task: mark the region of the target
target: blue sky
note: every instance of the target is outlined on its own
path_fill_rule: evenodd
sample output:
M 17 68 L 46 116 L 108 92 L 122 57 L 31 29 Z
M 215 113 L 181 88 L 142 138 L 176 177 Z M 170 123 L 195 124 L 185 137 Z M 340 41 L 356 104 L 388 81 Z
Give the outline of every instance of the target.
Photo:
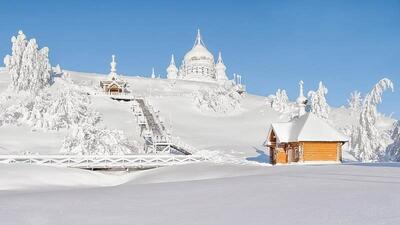
M 64 68 L 78 71 L 108 73 L 111 54 L 117 54 L 119 73 L 134 75 L 147 75 L 151 73 L 151 68 L 155 67 L 157 73 L 165 76 L 165 69 L 169 62 L 171 53 L 174 53 L 178 62 L 182 60 L 184 53 L 192 47 L 197 28 L 201 29 L 205 43 L 211 52 L 215 54 L 221 49 L 230 76 L 234 73 L 241 74 L 249 92 L 261 95 L 273 94 L 278 88 L 285 88 L 293 100 L 297 95 L 297 84 L 300 79 L 305 80 L 305 89 L 315 89 L 321 79 L 329 89 L 328 103 L 334 106 L 345 105 L 350 92 L 356 89 L 366 94 L 380 78 L 387 77 L 393 80 L 396 88 L 400 81 L 400 1 L 220 1 L 150 1 L 6 1 L 0 0 L 0 56 L 10 53 L 10 37 L 22 29 L 28 37 L 35 37 L 41 46 L 45 45 L 50 48 L 51 61 L 54 65 L 58 63 Z M 400 118 L 400 92 L 395 89 L 394 93 L 385 93 L 380 110 L 387 114 L 393 113 L 396 118 Z

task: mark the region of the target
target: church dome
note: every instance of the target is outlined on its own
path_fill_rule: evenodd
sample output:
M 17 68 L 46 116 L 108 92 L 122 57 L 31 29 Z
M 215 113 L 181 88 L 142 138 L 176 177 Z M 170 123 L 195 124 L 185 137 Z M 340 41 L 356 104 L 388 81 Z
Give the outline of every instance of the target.
M 213 56 L 201 42 L 197 42 L 196 40 L 196 43 L 194 47 L 188 52 L 186 54 L 184 57 L 184 60 L 185 62 L 198 60 L 207 60 L 214 61 L 214 57 Z
M 176 77 L 179 79 L 193 80 L 202 81 L 217 81 L 218 77 L 216 65 L 213 54 L 207 49 L 201 37 L 200 30 L 198 30 L 196 39 L 194 44 L 191 50 L 186 53 L 179 68 L 178 73 Z M 218 70 L 220 74 L 225 73 L 226 68 L 222 68 L 220 64 Z M 170 70 L 171 78 L 176 76 L 172 76 L 176 72 L 169 68 L 167 69 Z
M 213 56 L 208 50 L 205 46 L 204 42 L 203 42 L 201 37 L 200 30 L 198 30 L 196 40 L 193 47 L 190 51 L 185 54 L 184 59 L 185 63 L 187 63 L 199 61 L 206 61 L 214 63 L 214 58 Z

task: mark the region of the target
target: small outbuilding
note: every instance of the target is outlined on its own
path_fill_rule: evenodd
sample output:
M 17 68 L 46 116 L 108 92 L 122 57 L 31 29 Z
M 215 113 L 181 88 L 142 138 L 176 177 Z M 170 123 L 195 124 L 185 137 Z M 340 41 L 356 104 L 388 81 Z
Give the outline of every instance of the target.
M 100 86 L 104 91 L 105 93 L 113 95 L 114 94 L 120 94 L 125 92 L 126 84 L 126 82 L 120 80 L 110 79 L 112 80 L 108 80 L 100 81 Z
M 267 144 L 270 154 L 270 160 L 272 164 L 284 164 L 296 162 L 315 162 L 319 161 L 342 162 L 342 147 L 349 139 L 323 120 L 312 113 L 307 113 L 297 118 L 296 118 L 289 122 L 271 124 L 268 134 Z
M 104 80 L 100 81 L 100 86 L 106 94 L 119 94 L 124 93 L 127 85 L 127 83 L 119 77 L 116 70 L 116 66 L 115 55 L 112 55 L 112 62 L 110 63 L 111 69 L 111 71 L 106 80 Z

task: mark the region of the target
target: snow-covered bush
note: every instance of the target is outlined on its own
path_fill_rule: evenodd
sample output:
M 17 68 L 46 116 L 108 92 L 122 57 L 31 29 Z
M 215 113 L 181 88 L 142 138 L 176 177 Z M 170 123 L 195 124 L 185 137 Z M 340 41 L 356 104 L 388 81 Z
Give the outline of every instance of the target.
M 329 104 L 328 106 L 325 95 L 328 93 L 328 89 L 324 86 L 322 82 L 319 82 L 319 87 L 317 91 L 309 91 L 308 94 L 309 99 L 310 97 L 310 102 L 311 112 L 312 112 L 319 117 L 323 119 L 328 119 L 330 110 Z
M 349 99 L 348 100 L 348 106 L 352 113 L 359 113 L 361 109 L 362 105 L 362 101 L 361 93 L 359 91 L 356 91 L 352 92 Z
M 100 119 L 99 114 L 89 107 L 90 103 L 90 98 L 84 93 L 73 87 L 65 85 L 66 86 L 60 88 L 55 94 L 46 89 L 33 96 L 16 99 L 12 98 L 8 101 L 12 101 L 16 100 L 16 102 L 5 108 L 0 114 L 0 125 L 7 124 L 24 123 L 30 125 L 33 129 L 50 130 L 57 130 L 61 128 L 68 128 L 74 125 L 82 123 L 96 124 Z
M 74 127 L 71 133 L 64 140 L 62 148 L 60 153 L 68 154 L 91 155 L 117 155 L 138 153 L 138 147 L 136 142 L 132 144 L 128 140 L 125 136 L 121 131 L 105 129 L 94 126 L 92 124 L 84 123 Z
M 2 126 L 6 124 L 18 124 L 19 119 L 23 117 L 23 113 L 19 111 L 21 110 L 20 109 L 18 105 L 13 105 L 9 107 L 5 107 L 0 105 L 0 126 Z
M 394 128 L 392 132 L 391 137 L 394 142 L 388 146 L 387 150 L 386 151 L 386 158 L 391 161 L 393 161 L 400 162 L 400 121 L 398 121 L 394 124 Z
M 271 95 L 267 97 L 267 104 L 269 104 L 274 110 L 282 113 L 286 113 L 289 110 L 290 106 L 288 95 L 287 96 L 286 90 L 284 90 L 278 89 L 275 95 Z
M 196 93 L 194 98 L 196 106 L 201 110 L 210 111 L 221 113 L 228 113 L 236 110 L 240 108 L 241 99 L 241 95 L 235 91 L 232 87 L 222 86 L 214 89 L 209 88 L 201 89 Z
M 11 76 L 10 89 L 16 91 L 27 91 L 35 93 L 49 85 L 51 77 L 51 68 L 48 57 L 49 49 L 46 47 L 39 49 L 35 39 L 27 40 L 23 32 L 19 31 L 17 37 L 13 36 L 11 39 L 12 45 L 12 55 L 5 56 L 4 63 Z
M 350 146 L 350 151 L 358 160 L 365 161 L 378 161 L 383 159 L 388 140 L 390 138 L 388 134 L 379 130 L 375 125 L 378 118 L 377 105 L 382 102 L 382 96 L 384 91 L 388 89 L 393 90 L 393 84 L 391 80 L 384 78 L 378 82 L 367 96 L 365 97 L 359 118 L 359 125 L 354 127 L 351 133 Z

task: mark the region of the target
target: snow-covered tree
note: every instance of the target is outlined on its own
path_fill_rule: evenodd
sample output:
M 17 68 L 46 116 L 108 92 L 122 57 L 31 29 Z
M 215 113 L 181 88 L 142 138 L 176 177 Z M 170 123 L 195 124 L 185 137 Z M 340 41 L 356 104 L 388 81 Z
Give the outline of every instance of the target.
M 231 112 L 240 108 L 241 99 L 241 95 L 230 85 L 224 85 L 226 86 L 221 86 L 217 88 L 211 89 L 201 89 L 195 94 L 194 98 L 196 106 L 200 109 L 206 111 L 210 111 L 220 113 L 227 113 Z
M 328 93 L 328 89 L 324 86 L 322 82 L 319 82 L 319 87 L 317 91 L 309 91 L 308 96 L 310 99 L 310 103 L 311 111 L 319 117 L 324 119 L 328 119 L 330 110 L 329 104 L 328 106 L 325 95 Z
M 362 101 L 361 93 L 359 91 L 356 91 L 352 92 L 349 99 L 348 98 L 348 103 L 349 109 L 351 109 L 353 113 L 359 113 L 361 109 L 362 105 Z
M 364 99 L 362 108 L 360 113 L 359 122 L 359 126 L 354 127 L 351 137 L 351 153 L 358 159 L 362 161 L 377 161 L 382 159 L 384 155 L 385 151 L 386 142 L 384 141 L 387 139 L 386 134 L 381 132 L 376 126 L 376 122 L 378 118 L 377 105 L 382 102 L 382 95 L 385 90 L 390 89 L 393 91 L 393 84 L 391 80 L 384 78 L 377 83 L 371 91 Z
M 93 155 L 118 155 L 127 154 L 138 153 L 138 148 L 137 143 L 129 143 L 128 139 L 125 136 L 121 131 L 113 130 L 106 129 L 97 127 L 87 123 L 83 123 L 73 128 L 71 134 L 66 137 L 62 147 L 61 152 L 65 154 Z
M 12 45 L 12 55 L 6 55 L 4 59 L 4 63 L 9 72 L 11 76 L 11 82 L 10 86 L 12 87 L 16 87 L 20 74 L 20 70 L 22 66 L 22 59 L 25 49 L 27 45 L 27 42 L 25 34 L 21 31 L 19 31 L 17 37 L 13 36 L 11 39 Z
M 26 37 L 22 31 L 19 31 L 17 37 L 13 36 L 11 40 L 12 44 L 12 55 L 7 55 L 4 59 L 5 65 L 11 76 L 10 90 L 11 89 L 18 92 L 23 90 L 36 93 L 45 87 L 49 85 L 51 76 L 51 68 L 48 57 L 49 49 L 46 47 L 39 49 L 35 39 L 28 40 L 27 42 Z
M 394 142 L 388 146 L 387 150 L 386 151 L 386 158 L 391 161 L 393 161 L 400 162 L 400 121 L 398 121 L 394 123 L 394 128 L 392 132 L 391 137 Z
M 392 132 L 391 137 L 394 142 L 388 146 L 387 150 L 386 151 L 386 158 L 391 161 L 393 161 L 400 162 L 400 121 L 398 121 L 394 123 L 394 128 Z
M 275 95 L 271 95 L 267 97 L 267 101 L 274 110 L 282 113 L 286 113 L 290 107 L 289 103 L 290 104 L 288 96 L 285 90 L 278 89 Z
M 47 130 L 57 130 L 63 128 L 68 128 L 83 123 L 96 124 L 100 119 L 100 115 L 90 107 L 90 99 L 85 93 L 70 85 L 62 85 L 57 92 L 42 91 L 36 95 L 30 96 L 29 95 L 19 99 L 12 99 L 8 101 L 15 101 L 3 110 L 0 111 L 0 126 L 4 124 L 14 124 L 23 123 L 29 125 L 34 129 Z

